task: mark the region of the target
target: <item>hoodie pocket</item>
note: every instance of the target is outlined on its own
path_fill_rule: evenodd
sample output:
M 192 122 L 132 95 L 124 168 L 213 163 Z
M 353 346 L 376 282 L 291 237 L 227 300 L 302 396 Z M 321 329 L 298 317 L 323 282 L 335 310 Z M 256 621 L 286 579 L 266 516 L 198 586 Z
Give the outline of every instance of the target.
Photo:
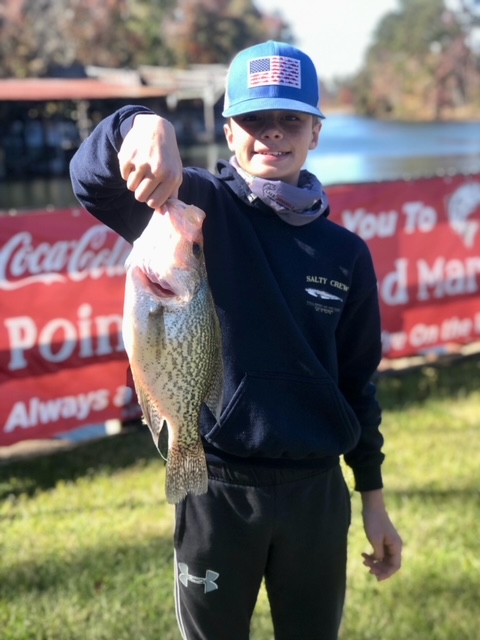
M 315 378 L 288 374 L 251 372 L 245 375 L 224 411 L 218 423 L 204 436 L 209 443 L 232 455 L 291 459 L 314 458 L 345 453 L 354 447 L 359 438 L 360 428 L 355 414 L 331 379 Z

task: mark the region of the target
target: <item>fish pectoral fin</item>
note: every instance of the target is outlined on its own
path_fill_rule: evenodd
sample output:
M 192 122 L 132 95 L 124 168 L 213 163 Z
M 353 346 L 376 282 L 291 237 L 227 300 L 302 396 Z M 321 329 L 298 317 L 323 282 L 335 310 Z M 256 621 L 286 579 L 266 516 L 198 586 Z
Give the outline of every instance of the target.
M 162 458 L 167 462 L 168 456 L 169 434 L 168 425 L 166 421 L 164 421 L 159 435 L 157 444 L 157 448 Z
M 159 414 L 154 404 L 149 399 L 147 395 L 141 389 L 137 391 L 137 396 L 143 415 L 144 420 L 150 431 L 155 444 L 161 455 L 165 460 L 168 448 L 168 430 L 163 416 Z M 165 436 L 165 432 L 167 432 L 167 437 Z

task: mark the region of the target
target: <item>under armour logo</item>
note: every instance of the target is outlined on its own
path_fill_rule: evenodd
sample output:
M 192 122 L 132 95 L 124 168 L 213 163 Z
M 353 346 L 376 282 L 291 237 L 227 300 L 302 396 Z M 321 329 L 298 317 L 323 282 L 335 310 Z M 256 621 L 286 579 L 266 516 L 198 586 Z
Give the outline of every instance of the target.
M 192 575 L 188 572 L 188 565 L 184 563 L 178 563 L 179 577 L 180 582 L 186 587 L 188 587 L 188 582 L 195 584 L 204 584 L 204 594 L 218 589 L 219 588 L 215 581 L 219 577 L 219 573 L 209 570 L 206 571 L 205 577 L 199 577 Z

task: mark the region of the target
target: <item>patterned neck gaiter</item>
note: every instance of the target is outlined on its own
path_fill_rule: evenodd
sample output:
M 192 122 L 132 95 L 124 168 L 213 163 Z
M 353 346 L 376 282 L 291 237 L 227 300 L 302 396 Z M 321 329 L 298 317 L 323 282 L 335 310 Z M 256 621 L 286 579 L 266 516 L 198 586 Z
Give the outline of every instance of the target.
M 245 181 L 253 194 L 268 206 L 273 209 L 282 220 L 294 226 L 301 226 L 313 221 L 322 215 L 328 206 L 328 198 L 320 181 L 313 174 L 303 169 L 300 174 L 298 186 L 275 180 L 268 180 L 253 176 L 249 174 L 241 168 L 235 156 L 231 156 L 230 163 Z

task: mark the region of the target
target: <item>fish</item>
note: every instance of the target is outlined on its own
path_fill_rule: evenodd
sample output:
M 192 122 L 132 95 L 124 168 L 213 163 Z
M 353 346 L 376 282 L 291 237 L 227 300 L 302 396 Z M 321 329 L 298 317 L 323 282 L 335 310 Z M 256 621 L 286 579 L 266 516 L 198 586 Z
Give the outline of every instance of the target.
M 327 300 L 336 300 L 341 301 L 342 299 L 340 297 L 322 290 L 311 288 L 306 288 L 305 290 L 306 292 L 314 297 L 318 297 Z
M 219 422 L 223 399 L 224 381 L 220 324 L 208 281 L 203 248 L 203 226 L 205 211 L 171 197 L 163 206 L 154 211 L 145 229 L 134 243 L 125 263 L 125 284 L 122 335 L 143 420 L 148 426 L 157 449 L 162 454 L 165 426 L 168 434 L 165 489 L 167 502 L 174 504 L 181 502 L 187 494 L 201 495 L 209 489 L 205 454 L 200 435 L 200 414 L 204 402 Z

